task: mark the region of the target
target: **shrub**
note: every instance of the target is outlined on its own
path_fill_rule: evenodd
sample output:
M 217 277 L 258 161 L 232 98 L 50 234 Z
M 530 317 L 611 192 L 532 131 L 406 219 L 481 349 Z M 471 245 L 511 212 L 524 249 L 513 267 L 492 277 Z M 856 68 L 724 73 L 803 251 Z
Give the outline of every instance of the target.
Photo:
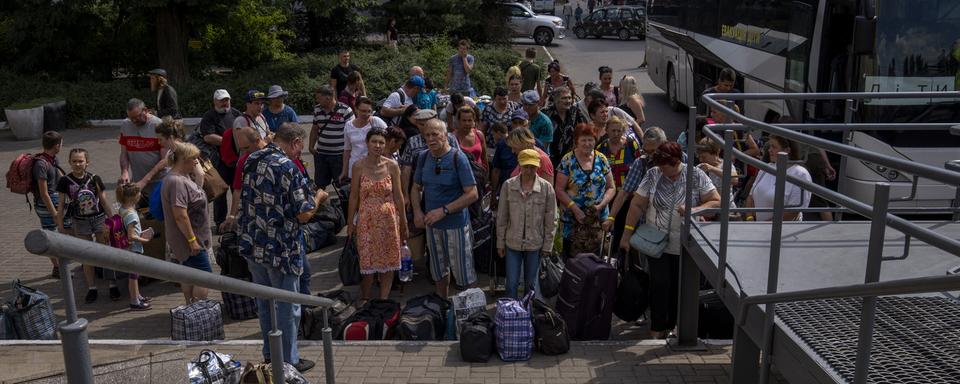
M 227 89 L 234 98 L 234 107 L 242 108 L 242 97 L 248 88 L 256 88 L 265 91 L 271 84 L 279 84 L 290 93 L 286 102 L 300 114 L 309 114 L 314 104 L 314 90 L 321 85 L 329 83 L 329 71 L 337 62 L 336 52 L 310 54 L 260 65 L 249 70 L 224 74 L 209 74 L 185 84 L 171 84 L 177 89 L 181 114 L 186 117 L 199 117 L 212 106 L 212 92 L 219 88 Z M 136 97 L 146 101 L 149 106 L 153 106 L 155 97 L 141 77 L 102 82 L 83 80 L 76 82 L 53 81 L 34 77 L 20 76 L 10 71 L 0 69 L 0 107 L 44 97 L 59 96 L 67 101 L 69 126 L 80 126 L 89 120 L 126 118 L 125 105 L 129 98 Z M 443 36 L 424 40 L 415 45 L 401 45 L 399 54 L 383 48 L 364 48 L 351 51 L 352 62 L 361 68 L 369 95 L 376 100 L 384 98 L 404 82 L 412 65 L 423 66 L 427 76 L 434 79 L 437 87 L 442 87 L 446 74 L 446 60 L 456 52 L 450 41 Z M 507 45 L 476 46 L 472 51 L 477 63 L 471 77 L 478 94 L 490 94 L 496 85 L 502 85 L 506 69 L 520 60 L 520 56 Z

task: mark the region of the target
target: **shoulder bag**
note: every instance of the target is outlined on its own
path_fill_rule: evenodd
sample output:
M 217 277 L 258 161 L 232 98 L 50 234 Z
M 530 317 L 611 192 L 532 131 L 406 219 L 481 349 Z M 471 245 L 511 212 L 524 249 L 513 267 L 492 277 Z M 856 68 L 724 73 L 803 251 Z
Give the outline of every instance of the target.
M 668 224 L 666 232 L 661 230 L 653 223 L 646 222 L 637 226 L 629 241 L 630 246 L 642 254 L 652 258 L 659 258 L 669 243 L 669 232 L 672 226 L 673 213 L 670 211 Z M 651 196 L 650 202 L 651 210 L 654 203 L 660 180 L 661 174 L 655 183 L 654 192 Z

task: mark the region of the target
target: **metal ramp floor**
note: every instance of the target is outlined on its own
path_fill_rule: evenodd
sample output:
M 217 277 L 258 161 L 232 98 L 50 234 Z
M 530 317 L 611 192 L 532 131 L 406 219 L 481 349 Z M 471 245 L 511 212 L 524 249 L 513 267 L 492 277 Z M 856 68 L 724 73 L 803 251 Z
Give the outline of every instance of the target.
M 936 293 L 921 295 L 882 297 L 878 301 L 869 383 L 960 383 L 960 303 Z M 852 382 L 856 354 L 861 298 L 819 300 L 778 304 L 773 349 L 774 364 L 790 383 L 821 383 Z M 863 284 L 870 230 L 870 222 L 784 222 L 782 240 L 778 292 L 786 292 L 858 284 Z M 730 311 L 736 313 L 743 298 L 766 294 L 771 225 L 763 222 L 730 222 L 725 286 L 717 290 Z M 960 257 L 914 240 L 905 259 L 883 261 L 880 281 L 939 275 L 960 264 Z M 709 276 L 716 276 L 719 251 L 720 223 L 697 223 L 691 230 L 694 245 L 686 249 L 701 271 Z M 745 335 L 759 344 L 762 339 L 763 310 L 761 305 L 747 312 L 744 324 Z M 894 258 L 903 255 L 905 238 L 901 232 L 888 227 L 883 256 Z M 960 223 L 942 222 L 916 222 L 916 224 L 952 238 L 960 238 Z

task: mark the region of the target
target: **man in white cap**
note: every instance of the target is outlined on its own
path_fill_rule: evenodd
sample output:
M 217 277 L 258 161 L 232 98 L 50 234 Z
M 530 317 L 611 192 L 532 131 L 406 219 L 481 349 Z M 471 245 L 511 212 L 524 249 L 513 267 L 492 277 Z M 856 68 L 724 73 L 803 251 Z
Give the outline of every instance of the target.
M 295 110 L 290 106 L 285 104 L 285 98 L 289 92 L 283 90 L 280 85 L 273 85 L 269 87 L 267 94 L 267 107 L 263 109 L 262 113 L 271 132 L 275 133 L 282 123 L 299 123 L 299 119 Z
M 198 146 L 204 156 L 212 161 L 218 172 L 228 184 L 232 181 L 233 171 L 239 156 L 234 152 L 220 150 L 224 133 L 229 129 L 233 128 L 234 121 L 241 116 L 241 112 L 231 106 L 231 96 L 225 89 L 219 89 L 214 92 L 213 99 L 213 108 L 204 113 L 191 142 Z M 217 227 L 225 220 L 227 213 L 227 204 L 226 193 L 214 200 L 214 221 Z
M 178 103 L 178 99 L 176 91 L 172 86 L 168 84 L 167 73 L 163 68 L 157 68 L 148 72 L 150 83 L 151 91 L 157 92 L 157 109 L 156 116 L 161 117 L 170 116 L 176 119 L 181 119 Z

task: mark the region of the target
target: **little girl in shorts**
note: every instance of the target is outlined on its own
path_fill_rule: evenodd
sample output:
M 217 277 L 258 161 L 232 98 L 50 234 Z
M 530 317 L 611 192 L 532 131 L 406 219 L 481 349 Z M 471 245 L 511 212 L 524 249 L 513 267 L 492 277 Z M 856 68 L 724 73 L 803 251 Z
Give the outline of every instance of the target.
M 128 239 L 128 246 L 127 250 L 139 254 L 144 254 L 143 243 L 150 241 L 153 237 L 153 229 L 141 230 L 141 226 L 138 213 L 136 209 L 136 205 L 141 196 L 141 189 L 132 183 L 128 183 L 119 185 L 116 192 L 116 200 L 120 206 L 119 213 L 126 231 Z M 130 301 L 130 309 L 134 311 L 142 311 L 151 309 L 149 299 L 140 295 L 138 280 L 140 275 L 130 272 L 128 280 L 128 286 Z

